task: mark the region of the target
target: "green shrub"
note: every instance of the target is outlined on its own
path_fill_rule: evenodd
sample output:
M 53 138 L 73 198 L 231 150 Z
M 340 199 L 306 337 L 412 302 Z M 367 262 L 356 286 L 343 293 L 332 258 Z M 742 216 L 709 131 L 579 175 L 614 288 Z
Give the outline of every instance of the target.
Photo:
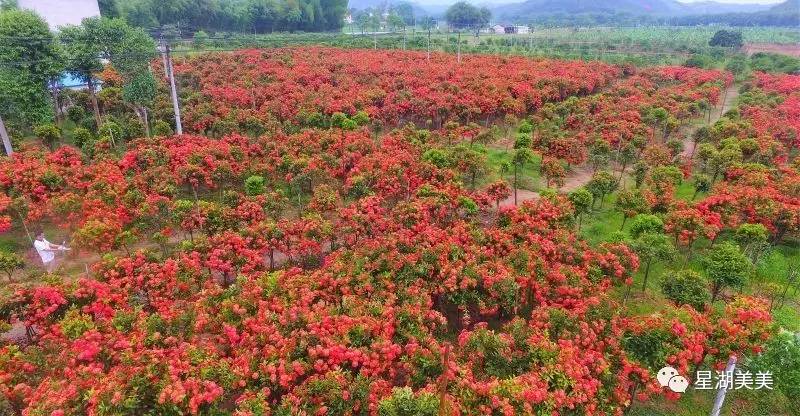
M 369 114 L 364 111 L 358 111 L 352 118 L 352 120 L 356 122 L 359 126 L 367 125 L 370 121 Z
M 403 388 L 395 388 L 391 396 L 381 401 L 378 406 L 378 414 L 381 416 L 437 416 L 439 409 L 439 400 L 433 395 L 429 393 L 421 393 L 416 396 L 410 388 L 405 387 Z
M 339 112 L 336 112 L 331 115 L 330 119 L 330 123 L 331 127 L 343 128 L 344 123 L 348 120 L 347 116 L 343 113 Z
M 87 113 L 83 107 L 79 105 L 72 105 L 67 110 L 67 118 L 73 122 L 78 123 L 86 117 Z
M 124 132 L 122 127 L 117 123 L 113 121 L 106 121 L 99 127 L 98 132 L 98 136 L 103 136 L 110 137 L 114 142 L 118 142 L 124 138 Z
M 265 188 L 266 182 L 264 176 L 254 175 L 249 177 L 245 181 L 245 193 L 250 196 L 253 196 L 262 194 L 265 192 Z
M 153 130 L 153 134 L 156 136 L 170 136 L 174 134 L 172 126 L 168 123 L 162 120 L 159 120 L 154 123 Z
M 448 165 L 448 161 L 446 153 L 440 149 L 429 149 L 423 153 L 422 158 L 426 162 L 430 163 L 439 168 L 443 168 Z
M 73 143 L 76 147 L 81 148 L 87 143 L 93 139 L 92 133 L 88 130 L 82 127 L 78 127 L 73 130 L 72 135 L 73 139 Z
M 653 234 L 664 233 L 664 223 L 659 216 L 650 214 L 640 214 L 635 217 L 632 225 L 629 231 L 632 237 L 637 238 L 641 235 L 648 233 Z
M 54 124 L 50 123 L 35 126 L 34 130 L 34 134 L 43 141 L 46 145 L 52 149 L 56 143 L 61 137 L 62 132 L 60 128 Z
M 671 271 L 667 273 L 662 277 L 661 284 L 662 291 L 667 298 L 679 305 L 689 305 L 700 311 L 704 310 L 704 306 L 708 301 L 710 297 L 710 293 L 707 287 L 707 281 L 697 272 L 690 270 L 682 270 L 680 271 Z
M 11 281 L 13 274 L 15 271 L 23 268 L 25 264 L 24 260 L 18 255 L 12 252 L 9 252 L 4 250 L 0 250 L 0 270 L 7 275 L 9 281 Z
M 69 339 L 74 340 L 82 336 L 85 332 L 95 328 L 94 323 L 89 315 L 80 313 L 78 309 L 70 308 L 60 322 L 61 329 L 64 335 Z

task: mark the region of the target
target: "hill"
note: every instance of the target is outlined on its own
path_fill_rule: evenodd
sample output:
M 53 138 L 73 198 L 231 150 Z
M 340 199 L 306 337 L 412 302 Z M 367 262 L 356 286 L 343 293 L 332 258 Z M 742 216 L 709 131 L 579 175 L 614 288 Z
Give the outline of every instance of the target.
M 662 21 L 676 19 L 700 22 L 715 21 L 711 16 L 735 16 L 740 21 L 746 21 L 748 16 L 753 15 L 758 16 L 760 22 L 766 16 L 779 16 L 796 14 L 798 9 L 798 0 L 791 0 L 775 6 L 752 4 L 736 4 L 708 1 L 693 3 L 685 3 L 673 0 L 528 0 L 524 2 L 502 5 L 494 8 L 493 15 L 496 20 L 522 22 L 563 21 L 578 21 L 591 20 L 608 23 L 624 21 L 658 20 Z M 777 19 L 782 22 L 787 20 Z
M 784 2 L 776 5 L 770 8 L 768 12 L 775 13 L 796 13 L 800 12 L 800 0 L 788 0 Z

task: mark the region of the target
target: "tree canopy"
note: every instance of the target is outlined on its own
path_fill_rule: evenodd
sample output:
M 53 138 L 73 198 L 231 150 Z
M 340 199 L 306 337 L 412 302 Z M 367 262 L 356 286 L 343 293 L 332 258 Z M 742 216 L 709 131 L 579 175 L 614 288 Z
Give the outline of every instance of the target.
M 485 7 L 479 8 L 461 0 L 448 8 L 445 14 L 446 21 L 453 27 L 459 29 L 466 29 L 464 28 L 474 29 L 482 27 L 486 25 L 491 17 L 491 12 Z
M 105 0 L 100 2 L 102 16 L 122 18 L 132 25 L 147 28 L 162 26 L 169 24 L 182 26 L 193 32 L 198 30 L 243 32 L 252 31 L 263 33 L 279 30 L 328 31 L 341 29 L 347 9 L 347 0 L 205 0 L 199 1 L 183 0 L 165 1 L 145 0 Z
M 48 82 L 61 72 L 60 56 L 46 22 L 32 11 L 12 9 L 0 12 L 0 76 L 0 116 L 9 121 L 25 125 L 37 124 L 52 118 L 52 108 L 49 102 L 47 87 Z

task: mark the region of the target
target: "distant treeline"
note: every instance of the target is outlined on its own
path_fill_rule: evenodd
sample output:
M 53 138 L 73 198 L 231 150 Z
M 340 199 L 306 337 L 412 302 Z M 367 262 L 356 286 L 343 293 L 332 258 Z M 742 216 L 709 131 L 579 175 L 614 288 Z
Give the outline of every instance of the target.
M 145 0 L 100 0 L 99 3 L 102 16 L 124 18 L 130 25 L 147 28 L 154 28 L 166 25 L 179 25 L 191 30 L 268 33 L 274 31 L 305 31 L 312 32 L 340 30 L 347 8 L 348 0 Z
M 515 17 L 515 21 L 522 21 L 537 25 L 549 27 L 570 26 L 621 26 L 654 25 L 689 26 L 716 24 L 730 26 L 748 27 L 753 26 L 780 27 L 797 27 L 800 23 L 800 12 L 772 12 L 767 11 L 752 13 L 735 13 L 702 15 L 659 17 L 638 15 L 627 13 L 591 13 L 573 14 L 565 13 L 524 15 Z
M 788 27 L 796 27 L 800 26 L 800 11 L 779 13 L 766 11 L 767 12 L 745 13 L 733 13 L 710 15 L 700 15 L 680 17 L 673 19 L 673 23 L 679 25 L 694 25 L 717 24 L 723 24 L 731 26 L 765 26 Z

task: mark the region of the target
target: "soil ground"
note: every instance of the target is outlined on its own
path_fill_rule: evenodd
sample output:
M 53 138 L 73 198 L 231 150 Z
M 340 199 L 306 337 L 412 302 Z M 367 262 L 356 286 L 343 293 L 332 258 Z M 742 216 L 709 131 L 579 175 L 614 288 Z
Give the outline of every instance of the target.
M 745 54 L 749 56 L 759 52 L 765 52 L 782 54 L 796 57 L 800 57 L 800 45 L 796 44 L 781 44 L 759 43 L 747 43 L 742 48 Z

